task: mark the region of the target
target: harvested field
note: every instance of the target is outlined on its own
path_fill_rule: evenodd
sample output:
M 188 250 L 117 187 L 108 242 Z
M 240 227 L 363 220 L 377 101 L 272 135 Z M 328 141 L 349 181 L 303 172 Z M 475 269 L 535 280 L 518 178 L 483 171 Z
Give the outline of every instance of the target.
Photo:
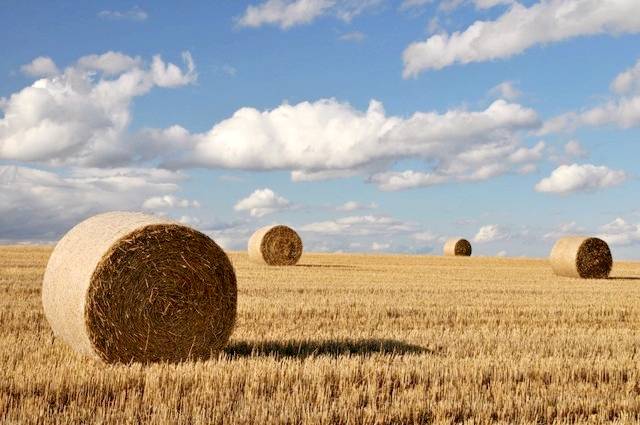
M 238 276 L 238 315 L 236 329 L 225 352 L 217 358 L 198 363 L 110 366 L 77 356 L 61 341 L 54 339 L 43 314 L 40 295 L 41 281 L 51 247 L 2 247 L 0 253 L 0 423 L 64 423 L 103 422 L 132 423 L 334 423 L 601 423 L 609 420 L 632 424 L 640 419 L 640 263 L 615 263 L 609 280 L 581 280 L 555 276 L 546 260 L 521 259 L 315 254 L 305 253 L 295 267 L 271 267 L 250 262 L 245 253 L 230 254 Z

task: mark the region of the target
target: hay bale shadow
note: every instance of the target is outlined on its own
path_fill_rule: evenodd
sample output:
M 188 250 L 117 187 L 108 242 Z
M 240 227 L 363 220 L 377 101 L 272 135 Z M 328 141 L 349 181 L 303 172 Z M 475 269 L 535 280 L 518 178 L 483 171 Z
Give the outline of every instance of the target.
M 232 358 L 247 357 L 303 358 L 318 356 L 338 357 L 343 356 L 366 356 L 374 354 L 393 354 L 397 355 L 414 354 L 425 354 L 438 355 L 442 354 L 443 349 L 433 350 L 400 341 L 388 339 L 365 339 L 361 340 L 341 339 L 333 339 L 331 340 L 299 340 L 277 341 L 232 341 L 224 351 L 226 355 Z
M 621 277 L 615 276 L 617 277 L 608 277 L 607 280 L 625 280 L 636 281 L 640 281 L 640 277 Z
M 357 266 L 345 265 L 338 265 L 318 264 L 298 264 L 294 267 L 316 268 L 329 268 L 350 269 L 355 269 L 356 267 Z

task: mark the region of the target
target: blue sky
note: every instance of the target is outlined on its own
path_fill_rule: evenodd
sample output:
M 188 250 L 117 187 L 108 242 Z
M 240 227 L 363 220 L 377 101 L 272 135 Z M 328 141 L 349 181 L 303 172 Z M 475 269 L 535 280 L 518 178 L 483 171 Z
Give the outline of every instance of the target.
M 140 210 L 169 216 L 203 230 L 228 249 L 243 249 L 252 231 L 265 224 L 285 222 L 301 232 L 308 250 L 439 253 L 445 238 L 458 235 L 470 239 L 480 255 L 546 256 L 556 238 L 565 234 L 593 234 L 607 239 L 617 258 L 635 258 L 640 240 L 640 213 L 636 158 L 640 152 L 640 3 L 634 0 L 560 0 L 536 1 L 486 0 L 257 0 L 249 1 L 191 2 L 187 8 L 170 2 L 2 2 L 1 10 L 0 98 L 0 241 L 54 241 L 75 223 L 95 213 L 111 210 Z

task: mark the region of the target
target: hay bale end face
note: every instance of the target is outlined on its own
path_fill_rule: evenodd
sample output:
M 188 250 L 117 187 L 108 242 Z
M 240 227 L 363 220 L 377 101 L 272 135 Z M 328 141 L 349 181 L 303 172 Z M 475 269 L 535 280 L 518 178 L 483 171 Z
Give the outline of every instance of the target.
M 303 244 L 298 234 L 292 229 L 283 225 L 267 226 L 257 230 L 251 237 L 248 243 L 248 254 L 251 259 L 265 264 L 278 266 L 295 265 L 299 260 L 303 251 Z
M 224 347 L 232 332 L 236 318 L 237 286 L 235 273 L 229 258 L 215 242 L 205 235 L 188 227 L 156 217 L 138 213 L 114 212 L 95 216 L 82 222 L 68 232 L 57 244 L 49 260 L 43 281 L 42 298 L 45 314 L 55 334 L 77 352 L 111 363 L 148 362 L 163 361 L 172 362 L 207 358 Z
M 445 256 L 471 256 L 472 252 L 472 248 L 470 243 L 467 239 L 455 238 L 447 240 L 444 246 L 443 252 Z
M 607 243 L 600 239 L 594 237 L 572 236 L 560 238 L 555 244 L 550 255 L 550 262 L 553 270 L 556 275 L 568 277 L 602 279 L 608 277 L 613 265 L 613 261 L 611 253 Z

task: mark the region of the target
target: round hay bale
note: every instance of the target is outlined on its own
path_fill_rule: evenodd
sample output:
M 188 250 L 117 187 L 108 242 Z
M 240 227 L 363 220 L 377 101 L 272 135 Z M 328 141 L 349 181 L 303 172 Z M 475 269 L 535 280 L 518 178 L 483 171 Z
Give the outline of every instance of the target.
M 43 281 L 42 298 L 45 315 L 55 334 L 77 352 L 111 363 L 148 362 L 164 361 L 175 362 L 193 359 L 204 359 L 223 348 L 232 332 L 236 318 L 237 286 L 235 273 L 229 258 L 215 242 L 200 232 L 162 218 L 139 213 L 113 212 L 91 217 L 71 229 L 57 244 L 48 262 Z
M 472 248 L 470 243 L 468 240 L 459 238 L 454 238 L 446 241 L 443 250 L 444 256 L 471 256 L 472 252 Z
M 295 265 L 301 257 L 303 250 L 303 244 L 298 234 L 292 229 L 283 225 L 277 225 L 275 226 L 268 226 L 258 229 L 251 237 L 248 243 L 248 251 L 250 259 L 270 265 L 284 266 L 289 265 Z
M 550 255 L 550 261 L 552 268 L 556 275 L 569 277 L 582 278 L 607 278 L 612 268 L 613 261 L 611 253 L 607 243 L 600 239 L 594 237 L 572 236 L 560 238 L 555 244 Z

